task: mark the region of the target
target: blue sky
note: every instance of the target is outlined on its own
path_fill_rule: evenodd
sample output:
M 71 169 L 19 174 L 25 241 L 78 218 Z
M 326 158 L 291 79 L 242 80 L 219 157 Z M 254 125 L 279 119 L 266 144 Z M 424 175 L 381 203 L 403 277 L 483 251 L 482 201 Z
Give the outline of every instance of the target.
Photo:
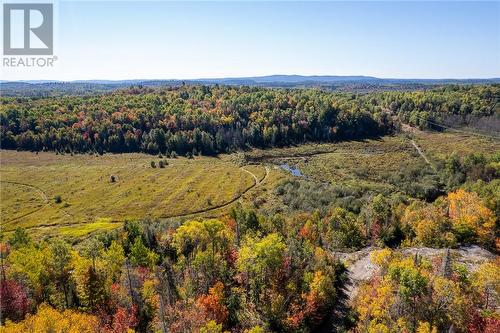
M 398 1 L 386 2 L 266 2 L 262 1 L 246 2 L 138 2 L 61 1 L 56 4 L 56 37 L 55 54 L 59 57 L 53 69 L 3 70 L 3 79 L 55 79 L 66 80 L 89 79 L 152 79 L 256 76 L 274 74 L 334 75 L 367 75 L 396 78 L 471 78 L 500 77 L 500 2 L 433 2 L 429 1 L 417 2 Z

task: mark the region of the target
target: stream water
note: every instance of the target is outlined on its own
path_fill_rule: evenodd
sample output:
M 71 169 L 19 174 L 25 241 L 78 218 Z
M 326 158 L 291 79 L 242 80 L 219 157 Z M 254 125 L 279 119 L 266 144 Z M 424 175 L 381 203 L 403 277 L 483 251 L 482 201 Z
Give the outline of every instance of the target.
M 285 170 L 291 173 L 293 176 L 302 177 L 303 175 L 298 168 L 289 166 L 288 164 L 281 164 L 280 167 Z

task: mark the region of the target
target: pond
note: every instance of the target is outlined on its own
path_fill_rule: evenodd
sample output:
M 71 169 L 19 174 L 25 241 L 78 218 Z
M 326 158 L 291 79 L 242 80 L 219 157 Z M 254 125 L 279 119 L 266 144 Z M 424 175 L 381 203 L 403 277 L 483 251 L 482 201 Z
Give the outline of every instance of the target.
M 281 164 L 280 167 L 285 170 L 291 173 L 293 176 L 302 177 L 303 175 L 298 168 L 289 166 L 288 164 Z

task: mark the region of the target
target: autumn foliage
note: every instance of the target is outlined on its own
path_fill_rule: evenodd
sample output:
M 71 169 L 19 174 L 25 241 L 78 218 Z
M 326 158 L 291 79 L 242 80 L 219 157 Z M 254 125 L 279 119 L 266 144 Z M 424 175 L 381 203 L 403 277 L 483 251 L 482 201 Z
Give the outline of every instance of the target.
M 1 265 L 2 328 L 7 332 L 91 332 L 116 333 L 135 332 L 208 333 L 239 332 L 306 332 L 327 331 L 375 333 L 386 332 L 430 333 L 445 332 L 452 328 L 457 332 L 497 332 L 499 327 L 500 264 L 498 260 L 486 262 L 471 269 L 455 262 L 451 255 L 429 260 L 418 255 L 403 255 L 404 251 L 382 247 L 371 252 L 370 261 L 376 268 L 375 276 L 358 286 L 350 287 L 348 267 L 338 259 L 349 250 L 354 251 L 368 244 L 378 246 L 386 242 L 406 246 L 455 247 L 461 244 L 477 244 L 491 248 L 494 240 L 496 216 L 475 193 L 459 189 L 431 203 L 414 200 L 394 207 L 382 194 L 372 198 L 358 215 L 344 208 L 336 207 L 323 214 L 319 212 L 297 214 L 290 217 L 262 215 L 238 205 L 226 216 L 216 219 L 193 219 L 177 225 L 173 223 L 128 221 L 114 232 L 92 237 L 72 246 L 60 239 L 35 241 L 21 228 L 0 245 Z M 366 226 L 376 226 L 375 233 Z

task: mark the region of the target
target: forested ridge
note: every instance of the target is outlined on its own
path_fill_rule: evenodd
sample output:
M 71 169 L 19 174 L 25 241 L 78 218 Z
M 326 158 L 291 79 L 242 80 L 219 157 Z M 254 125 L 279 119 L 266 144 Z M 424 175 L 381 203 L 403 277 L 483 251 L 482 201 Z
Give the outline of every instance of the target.
M 208 155 L 250 147 L 264 147 L 283 146 L 308 142 L 324 142 L 380 136 L 394 131 L 400 121 L 423 128 L 436 128 L 435 123 L 441 123 L 458 116 L 459 121 L 466 121 L 467 117 L 488 117 L 490 125 L 498 121 L 500 93 L 500 85 L 477 86 L 446 86 L 430 90 L 414 91 L 378 92 L 363 94 L 329 92 L 316 89 L 272 89 L 251 87 L 207 86 L 202 85 L 154 88 L 140 86 L 92 96 L 72 96 L 37 98 L 5 97 L 0 98 L 1 148 L 39 151 L 44 150 L 64 152 L 132 152 L 192 154 L 197 153 Z

